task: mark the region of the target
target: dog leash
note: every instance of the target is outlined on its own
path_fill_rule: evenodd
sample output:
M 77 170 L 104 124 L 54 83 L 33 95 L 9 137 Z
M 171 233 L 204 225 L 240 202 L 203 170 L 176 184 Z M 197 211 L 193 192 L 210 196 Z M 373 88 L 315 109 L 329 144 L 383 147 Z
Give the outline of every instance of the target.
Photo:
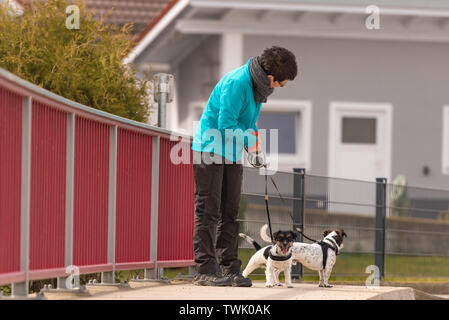
M 303 232 L 301 228 L 296 228 L 297 231 L 307 239 L 313 242 L 318 243 L 319 241 L 312 239 L 306 236 Z
M 272 229 L 270 217 L 269 206 L 268 201 L 269 203 L 268 191 L 267 172 L 267 167 L 268 166 L 264 165 L 265 171 L 265 202 L 267 215 L 271 242 L 274 243 L 272 232 Z
M 268 223 L 271 242 L 274 243 L 272 231 L 271 219 L 270 218 L 269 206 L 268 187 L 268 182 L 267 167 L 266 163 L 260 162 L 258 156 L 257 158 L 258 153 L 256 150 L 256 154 L 255 163 L 249 160 L 249 156 L 250 154 L 247 147 L 245 146 L 244 148 L 248 155 L 248 162 L 255 168 L 258 169 L 265 168 L 265 197 L 264 197 L 266 209 Z M 272 179 L 273 183 L 275 182 Z
M 248 161 L 253 167 L 257 169 L 261 169 L 263 167 L 265 170 L 265 203 L 266 209 L 269 228 L 270 236 L 271 241 L 274 243 L 272 232 L 272 228 L 269 209 L 268 185 L 268 183 L 267 164 L 265 163 L 262 165 L 258 162 L 255 164 L 250 161 Z M 286 205 L 284 198 L 283 198 L 281 193 L 274 180 L 270 175 L 270 179 L 278 194 L 284 206 Z M 289 216 L 294 224 L 294 220 L 292 215 L 289 211 Z M 248 149 L 249 148 L 245 147 L 246 152 L 249 154 Z M 258 161 L 258 159 L 256 156 L 256 161 Z M 256 150 L 256 154 L 257 156 L 257 152 Z

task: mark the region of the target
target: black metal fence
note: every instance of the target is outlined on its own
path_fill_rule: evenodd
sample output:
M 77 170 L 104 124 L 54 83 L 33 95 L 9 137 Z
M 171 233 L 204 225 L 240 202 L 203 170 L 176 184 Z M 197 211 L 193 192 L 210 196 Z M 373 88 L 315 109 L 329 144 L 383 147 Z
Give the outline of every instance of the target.
M 326 177 L 306 174 L 305 169 L 295 169 L 293 173 L 279 171 L 272 175 L 285 201 L 281 200 L 277 191 L 268 178 L 268 189 L 271 219 L 273 231 L 301 227 L 306 235 L 314 239 L 321 239 L 323 231 L 329 229 L 344 229 L 348 236 L 333 271 L 334 277 L 367 277 L 371 266 L 377 266 L 383 279 L 408 278 L 449 278 L 449 190 L 441 190 L 389 184 L 383 177 L 373 182 Z M 241 231 L 248 234 L 263 244 L 259 234 L 260 227 L 268 222 L 264 203 L 265 185 L 264 171 L 251 168 L 245 168 L 239 221 L 241 226 Z M 247 242 L 242 241 L 240 245 L 240 253 L 244 265 L 254 251 Z M 300 267 L 292 271 L 295 277 L 317 276 L 317 272 Z M 298 241 L 311 242 L 300 237 Z

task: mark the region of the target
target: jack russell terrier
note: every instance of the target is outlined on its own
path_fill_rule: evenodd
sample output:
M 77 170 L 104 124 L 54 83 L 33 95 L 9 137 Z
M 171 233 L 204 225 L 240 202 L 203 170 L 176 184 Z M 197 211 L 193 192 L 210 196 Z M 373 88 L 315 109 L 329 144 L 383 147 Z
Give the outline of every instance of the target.
M 245 234 L 241 233 L 239 235 L 252 244 L 253 244 L 257 251 L 251 258 L 242 274 L 245 278 L 253 271 L 258 268 L 266 268 L 266 287 L 272 287 L 275 285 L 281 286 L 279 279 L 279 275 L 281 271 L 284 271 L 286 287 L 292 288 L 291 277 L 292 255 L 292 247 L 297 235 L 294 231 L 281 231 L 274 233 L 274 244 L 263 248 L 254 240 Z M 261 234 L 263 233 L 267 242 L 272 242 L 266 233 L 267 225 L 264 225 L 261 230 Z
M 334 265 L 336 261 L 336 257 L 342 249 L 344 240 L 347 235 L 344 230 L 339 229 L 337 230 L 326 230 L 323 234 L 323 238 L 322 240 L 312 244 L 297 242 L 293 243 L 290 249 L 291 253 L 291 264 L 295 264 L 298 262 L 302 264 L 309 269 L 318 271 L 320 279 L 319 283 L 319 287 L 331 288 L 332 286 L 328 282 Z M 250 237 L 244 234 L 239 235 L 255 247 L 258 251 L 251 259 L 243 273 L 245 276 L 250 273 L 255 269 L 261 267 L 265 264 L 263 257 L 260 256 L 260 245 Z M 262 239 L 267 242 L 272 242 L 266 232 L 268 225 L 264 225 L 260 231 Z M 277 269 L 274 272 L 274 278 L 277 279 L 281 271 Z M 275 284 L 279 284 L 278 280 L 274 280 Z

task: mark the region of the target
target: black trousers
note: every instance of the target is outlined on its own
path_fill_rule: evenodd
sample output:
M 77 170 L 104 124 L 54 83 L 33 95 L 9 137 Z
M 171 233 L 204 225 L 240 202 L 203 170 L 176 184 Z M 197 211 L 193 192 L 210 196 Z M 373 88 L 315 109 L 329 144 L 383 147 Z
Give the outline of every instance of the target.
M 238 258 L 238 241 L 239 225 L 237 221 L 239 210 L 243 170 L 242 163 L 224 163 L 224 158 L 213 154 L 203 153 L 209 157 L 206 162 L 202 158 L 201 163 L 193 164 L 195 187 L 195 213 L 193 237 L 194 259 L 198 273 L 216 273 L 218 264 L 224 274 L 240 272 L 241 262 Z M 194 159 L 200 158 L 202 154 L 194 151 Z

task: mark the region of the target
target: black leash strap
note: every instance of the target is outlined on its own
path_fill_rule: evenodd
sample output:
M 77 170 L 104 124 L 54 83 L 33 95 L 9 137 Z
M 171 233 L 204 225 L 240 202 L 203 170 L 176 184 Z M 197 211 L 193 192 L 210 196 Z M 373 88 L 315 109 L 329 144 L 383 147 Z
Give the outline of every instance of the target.
M 265 165 L 265 199 L 266 209 L 268 221 L 269 228 L 270 234 L 270 238 L 272 242 L 274 242 L 272 232 L 271 220 L 270 217 L 268 199 L 268 190 L 267 173 L 267 169 Z
M 268 186 L 268 181 L 267 166 L 265 163 L 263 166 L 265 170 L 265 201 L 267 216 L 269 228 L 271 242 L 274 243 L 272 231 L 271 219 L 270 218 L 269 207 Z M 273 185 L 277 191 L 284 205 L 285 205 L 285 201 L 282 196 L 273 178 L 270 176 L 271 181 Z M 259 167 L 258 167 L 252 163 L 250 161 L 250 163 L 254 168 L 259 169 L 261 168 Z M 244 148 L 247 153 L 249 153 L 248 148 L 245 146 Z M 293 222 L 293 216 L 289 213 L 292 220 Z
M 307 239 L 313 242 L 314 242 L 318 243 L 319 241 L 312 239 L 308 237 L 304 234 L 300 228 L 297 228 L 296 230 Z
M 273 177 L 270 176 L 271 181 L 273 185 L 278 193 L 279 196 L 282 201 L 283 205 L 286 206 L 286 203 L 274 180 Z M 292 214 L 289 212 L 288 212 L 291 219 L 294 224 L 294 220 Z

